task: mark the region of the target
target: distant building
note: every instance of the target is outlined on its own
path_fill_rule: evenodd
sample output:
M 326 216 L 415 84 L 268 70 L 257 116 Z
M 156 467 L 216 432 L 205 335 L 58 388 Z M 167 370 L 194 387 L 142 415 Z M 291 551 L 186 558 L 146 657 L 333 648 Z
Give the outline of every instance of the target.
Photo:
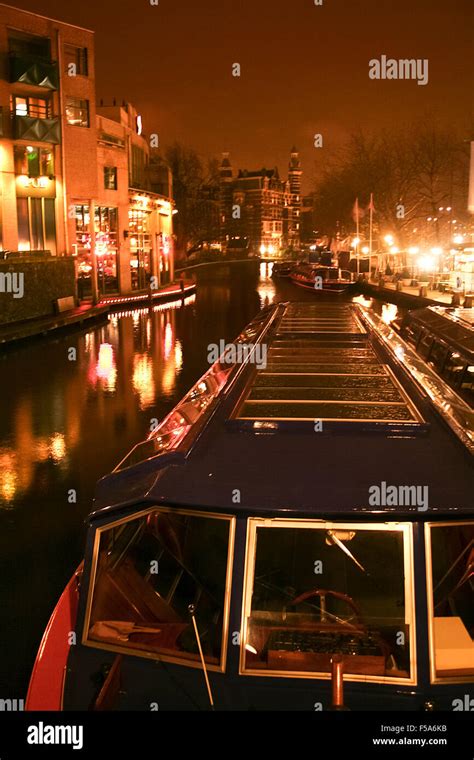
M 298 153 L 294 147 L 291 154 L 287 179 L 281 179 L 277 168 L 271 169 L 262 168 L 256 171 L 240 170 L 234 175 L 229 154 L 225 153 L 220 168 L 220 185 L 219 198 L 221 241 L 224 246 L 234 247 L 237 240 L 246 241 L 251 252 L 266 255 L 280 255 L 286 250 L 300 250 L 300 230 L 302 201 L 301 194 L 301 183 L 302 171 Z
M 146 285 L 150 275 L 165 281 L 173 278 L 173 208 L 171 182 L 164 169 L 150 162 L 150 143 L 144 138 L 140 115 L 129 105 L 96 108 L 94 32 L 0 4 L 0 250 L 23 251 L 48 251 L 54 256 L 74 255 L 78 271 L 87 280 L 93 270 L 91 255 L 94 238 L 99 288 L 124 293 Z
M 97 166 L 99 190 L 98 205 L 102 210 L 96 213 L 96 249 L 103 260 L 109 278 L 113 279 L 115 271 L 118 279 L 118 288 L 121 294 L 146 287 L 150 277 L 156 277 L 162 285 L 173 279 L 173 221 L 172 180 L 168 167 L 155 156 L 151 160 L 149 140 L 144 137 L 141 118 L 132 105 L 124 104 L 105 106 L 101 103 L 97 108 Z M 77 252 L 84 257 L 85 252 L 83 247 Z

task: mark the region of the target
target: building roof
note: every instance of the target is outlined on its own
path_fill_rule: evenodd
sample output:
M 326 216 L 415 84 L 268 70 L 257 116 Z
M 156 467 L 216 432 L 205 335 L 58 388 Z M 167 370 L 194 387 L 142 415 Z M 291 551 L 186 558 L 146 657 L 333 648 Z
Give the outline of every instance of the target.
M 8 4 L 0 3 L 0 7 L 7 8 L 14 11 L 24 13 L 31 16 L 35 16 L 39 18 L 73 28 L 79 29 L 90 33 L 95 35 L 95 31 L 84 27 L 47 16 L 25 9 L 14 6 Z
M 262 168 L 261 170 L 253 171 L 243 170 L 239 170 L 238 177 L 239 179 L 244 178 L 251 178 L 266 177 L 270 178 L 280 179 L 278 170 L 277 168 L 271 169 Z

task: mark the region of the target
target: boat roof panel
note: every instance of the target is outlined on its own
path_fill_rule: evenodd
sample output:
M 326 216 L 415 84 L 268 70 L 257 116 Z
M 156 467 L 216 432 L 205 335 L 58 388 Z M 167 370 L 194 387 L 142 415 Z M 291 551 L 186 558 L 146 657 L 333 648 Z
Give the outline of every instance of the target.
M 384 342 L 369 332 L 351 307 L 309 308 L 309 324 L 295 324 L 296 310 L 279 306 L 250 328 L 250 335 L 262 324 L 264 330 L 257 339 L 268 340 L 268 367 L 260 370 L 248 362 L 236 371 L 209 405 L 193 395 L 203 382 L 199 382 L 182 403 L 204 408 L 207 418 L 187 447 L 136 464 L 125 459 L 125 468 L 103 479 L 98 488 L 95 505 L 102 515 L 146 504 L 165 504 L 278 517 L 303 514 L 313 517 L 379 514 L 394 519 L 402 515 L 417 515 L 418 507 L 399 509 L 382 505 L 375 507 L 369 505 L 369 490 L 380 483 L 429 489 L 429 511 L 419 514 L 424 521 L 432 514 L 473 514 L 474 459 L 442 418 L 426 394 L 403 368 L 403 361 L 394 362 Z M 347 322 L 352 332 L 337 329 L 333 334 L 315 332 L 315 325 L 328 317 Z M 289 372 L 287 362 L 296 356 L 305 371 Z M 293 325 L 282 339 L 281 326 L 289 326 Z M 182 404 L 172 413 L 179 416 Z M 219 377 L 214 367 L 210 377 Z

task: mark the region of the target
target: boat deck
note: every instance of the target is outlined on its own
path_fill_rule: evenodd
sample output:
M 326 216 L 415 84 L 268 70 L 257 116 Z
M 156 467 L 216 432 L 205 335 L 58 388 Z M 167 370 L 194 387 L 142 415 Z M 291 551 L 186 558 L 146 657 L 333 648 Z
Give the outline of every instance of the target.
M 257 372 L 255 379 L 236 416 L 239 420 L 351 421 L 355 423 L 369 421 L 387 423 L 421 423 L 422 419 L 387 365 L 380 360 L 370 342 L 369 335 L 350 306 L 308 307 L 292 304 L 286 308 L 268 352 L 267 368 Z
M 382 340 L 361 320 L 357 309 L 345 304 L 291 305 L 279 308 L 259 339 L 268 346 L 267 367 L 260 369 L 250 363 L 240 368 L 234 383 L 227 384 L 207 410 L 203 426 L 186 446 L 134 465 L 135 459 L 127 460 L 125 468 L 107 477 L 99 484 L 94 510 L 100 514 L 104 506 L 117 511 L 135 504 L 169 504 L 270 515 L 307 514 L 322 516 L 370 514 L 369 489 L 383 482 L 396 486 L 429 486 L 429 509 L 439 514 L 472 513 L 474 486 L 473 458 L 438 413 L 428 397 L 399 362 L 395 362 Z M 417 508 L 381 507 L 383 512 L 409 516 L 417 515 Z M 153 447 L 143 447 L 144 458 Z

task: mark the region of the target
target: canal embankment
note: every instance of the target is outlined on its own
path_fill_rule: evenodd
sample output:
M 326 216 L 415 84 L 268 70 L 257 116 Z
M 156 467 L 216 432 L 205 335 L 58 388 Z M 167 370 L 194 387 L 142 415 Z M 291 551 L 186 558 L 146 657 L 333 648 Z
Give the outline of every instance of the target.
M 42 338 L 76 329 L 91 328 L 107 321 L 110 312 L 119 310 L 136 308 L 149 305 L 151 309 L 158 304 L 187 298 L 196 292 L 196 283 L 189 279 L 181 282 L 171 284 L 154 291 L 147 290 L 124 296 L 108 296 L 102 299 L 95 305 L 90 301 L 84 301 L 76 308 L 74 298 L 62 298 L 56 304 L 56 308 L 65 309 L 56 313 L 0 324 L 0 350 L 12 344 L 37 338 Z
M 357 286 L 364 295 L 387 301 L 408 309 L 416 309 L 434 305 L 447 307 L 452 306 L 457 307 L 462 306 L 473 307 L 474 295 L 460 292 L 443 292 L 437 289 L 424 286 L 406 286 L 398 282 L 392 282 L 360 281 Z

